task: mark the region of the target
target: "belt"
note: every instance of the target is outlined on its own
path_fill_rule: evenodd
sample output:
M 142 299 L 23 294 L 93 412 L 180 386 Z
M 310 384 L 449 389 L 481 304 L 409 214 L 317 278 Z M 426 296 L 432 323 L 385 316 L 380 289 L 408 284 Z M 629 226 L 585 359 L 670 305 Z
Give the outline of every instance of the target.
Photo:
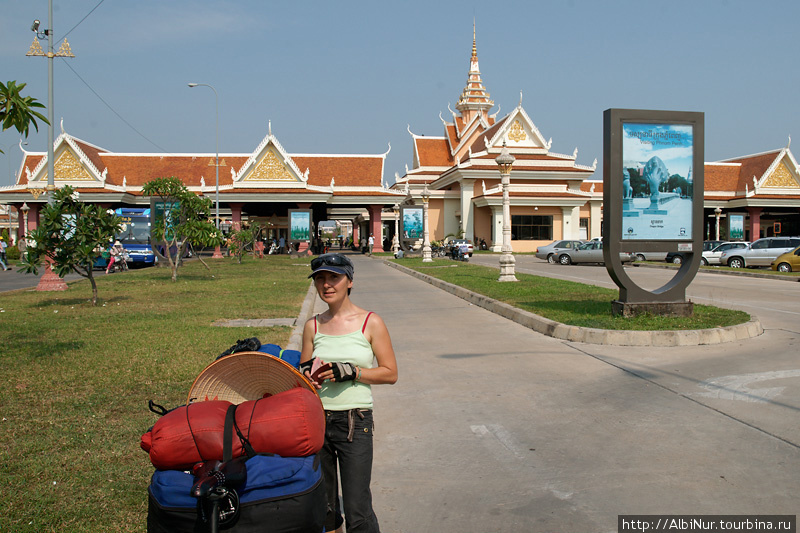
M 362 421 L 365 417 L 365 413 L 369 413 L 372 411 L 370 409 L 366 409 L 355 408 L 346 411 L 348 420 L 348 429 L 347 442 L 352 442 L 354 434 L 355 426 L 355 417 L 358 416 Z M 343 411 L 326 411 L 327 416 L 332 413 L 341 412 Z

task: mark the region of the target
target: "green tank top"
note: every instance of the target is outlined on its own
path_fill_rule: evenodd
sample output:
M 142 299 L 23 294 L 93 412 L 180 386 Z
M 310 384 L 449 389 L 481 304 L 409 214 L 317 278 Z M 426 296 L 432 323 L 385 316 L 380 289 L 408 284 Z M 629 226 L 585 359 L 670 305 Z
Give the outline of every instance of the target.
M 371 311 L 367 316 L 360 330 L 343 335 L 326 335 L 318 331 L 315 316 L 315 334 L 313 342 L 314 347 L 313 356 L 319 358 L 325 362 L 348 362 L 362 368 L 372 368 L 374 356 L 371 345 L 367 340 L 364 333 Z M 370 385 L 354 381 L 338 383 L 325 380 L 319 393 L 324 409 L 335 411 L 343 411 L 353 409 L 372 409 L 373 401 Z

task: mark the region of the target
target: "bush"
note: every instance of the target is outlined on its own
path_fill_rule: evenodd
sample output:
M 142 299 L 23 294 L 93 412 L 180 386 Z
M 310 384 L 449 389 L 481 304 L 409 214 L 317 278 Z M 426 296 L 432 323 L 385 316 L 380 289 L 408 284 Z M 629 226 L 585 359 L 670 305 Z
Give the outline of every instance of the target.
M 19 260 L 20 258 L 20 252 L 17 246 L 16 245 L 7 247 L 6 252 L 6 256 L 9 261 L 14 260 Z

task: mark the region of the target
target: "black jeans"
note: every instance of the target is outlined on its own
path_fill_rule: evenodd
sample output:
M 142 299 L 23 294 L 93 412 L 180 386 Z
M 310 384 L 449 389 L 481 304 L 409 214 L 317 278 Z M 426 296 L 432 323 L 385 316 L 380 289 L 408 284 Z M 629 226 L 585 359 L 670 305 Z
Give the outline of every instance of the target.
M 347 529 L 347 533 L 380 533 L 379 524 L 372 507 L 372 498 L 370 488 L 373 453 L 372 435 L 374 426 L 372 412 L 368 410 L 353 410 L 351 411 L 326 411 L 326 429 L 324 445 L 320 453 L 325 480 L 328 505 L 325 527 L 326 531 L 334 531 L 342 524 L 341 503 L 343 503 Z M 342 502 L 339 501 L 338 491 L 339 477 L 341 477 L 342 493 Z

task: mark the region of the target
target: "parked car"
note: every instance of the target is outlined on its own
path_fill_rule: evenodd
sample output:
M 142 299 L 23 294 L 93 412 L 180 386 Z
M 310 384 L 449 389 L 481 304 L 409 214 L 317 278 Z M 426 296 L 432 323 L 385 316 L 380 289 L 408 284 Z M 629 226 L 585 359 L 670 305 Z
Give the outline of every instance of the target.
M 666 262 L 676 264 L 681 264 L 685 258 L 685 252 L 668 252 L 665 258 Z M 703 242 L 703 252 L 711 250 L 725 241 L 718 240 L 710 240 Z
M 452 239 L 447 242 L 447 246 L 450 248 L 457 246 L 463 248 L 465 245 L 467 248 L 465 255 L 472 257 L 473 255 L 474 247 L 472 243 L 465 239 Z
M 772 263 L 771 266 L 772 270 L 783 272 L 800 271 L 800 245 L 798 247 L 777 257 Z
M 734 268 L 740 268 L 760 266 L 770 266 L 772 262 L 779 256 L 790 251 L 800 245 L 800 237 L 771 237 L 759 239 L 753 242 L 746 248 L 734 249 L 723 252 L 720 258 L 721 264 Z
M 746 248 L 749 244 L 749 242 L 739 241 L 735 241 L 731 242 L 724 242 L 711 250 L 705 250 L 702 252 L 701 265 L 720 265 L 720 258 L 723 252 L 735 249 Z
M 636 261 L 665 261 L 666 252 L 634 252 L 633 254 Z
M 537 248 L 534 256 L 540 259 L 546 260 L 550 263 L 555 263 L 557 260 L 559 252 L 567 250 L 572 250 L 584 242 L 580 240 L 559 240 Z
M 573 249 L 566 249 L 558 253 L 557 262 L 563 265 L 567 265 L 575 263 L 599 263 L 604 264 L 603 247 L 603 242 L 592 241 L 581 244 Z M 619 253 L 621 262 L 631 262 L 635 260 L 635 254 L 624 252 Z

